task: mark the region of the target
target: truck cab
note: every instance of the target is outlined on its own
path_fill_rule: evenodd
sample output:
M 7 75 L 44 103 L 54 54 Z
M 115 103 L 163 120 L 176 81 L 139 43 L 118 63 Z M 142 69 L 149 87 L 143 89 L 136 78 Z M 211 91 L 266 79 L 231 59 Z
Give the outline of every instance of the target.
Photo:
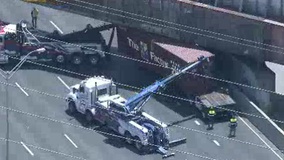
M 6 25 L 0 26 L 0 60 L 0 64 L 3 64 L 8 63 L 8 55 L 13 56 L 14 56 L 19 53 L 19 46 L 16 40 L 16 25 L 8 24 L 10 25 Z
M 0 34 L 0 64 L 4 64 L 8 62 L 8 57 L 9 56 L 5 55 L 4 44 L 4 35 Z
M 93 77 L 82 81 L 78 84 L 75 85 L 70 88 L 70 92 L 67 97 L 68 103 L 68 107 L 69 111 L 73 113 L 76 111 L 86 115 L 87 120 L 89 120 L 94 116 L 96 116 L 96 112 L 97 108 L 96 105 L 99 108 L 105 109 L 109 109 L 110 107 L 110 100 L 123 102 L 124 100 L 118 94 L 117 88 L 115 84 L 110 80 L 106 79 L 103 77 Z

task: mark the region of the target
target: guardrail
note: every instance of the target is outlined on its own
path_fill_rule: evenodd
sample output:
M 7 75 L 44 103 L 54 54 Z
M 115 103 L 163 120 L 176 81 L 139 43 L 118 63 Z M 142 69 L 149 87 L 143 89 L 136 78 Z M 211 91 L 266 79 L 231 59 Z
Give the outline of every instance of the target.
M 25 2 L 38 4 L 54 8 L 66 8 L 67 6 L 68 5 L 61 4 L 56 0 L 22 0 Z
M 25 2 L 32 2 L 45 3 L 48 1 L 46 0 L 22 0 Z

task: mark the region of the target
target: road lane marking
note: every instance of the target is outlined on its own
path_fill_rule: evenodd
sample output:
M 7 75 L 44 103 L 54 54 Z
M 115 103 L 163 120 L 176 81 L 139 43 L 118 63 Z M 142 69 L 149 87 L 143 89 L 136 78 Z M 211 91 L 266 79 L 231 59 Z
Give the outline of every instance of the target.
M 251 105 L 253 105 L 255 109 L 257 109 L 270 123 L 283 135 L 284 135 L 284 131 L 276 124 L 274 124 L 276 123 L 272 121 L 260 108 L 251 101 L 249 101 Z
M 63 34 L 62 30 L 52 21 L 50 21 L 51 24 L 62 34 Z
M 65 134 L 63 135 L 76 147 L 74 148 L 78 148 L 76 144 Z
M 21 143 L 26 150 L 33 156 L 34 156 L 33 152 L 22 142 Z
M 196 119 L 195 122 L 197 125 L 201 125 L 200 124 Z
M 274 149 L 267 144 L 259 135 L 260 134 L 255 133 L 257 132 L 255 131 L 246 123 L 244 119 L 238 116 L 239 120 L 240 118 L 242 122 L 256 135 L 269 149 L 281 160 L 283 160 L 274 150 Z
M 0 68 L 0 74 L 2 77 L 7 78 L 3 73 L 7 74 L 7 72 L 6 72 Z
M 218 146 L 220 146 L 219 142 L 215 140 L 212 141 Z
M 27 96 L 29 96 L 27 92 L 25 92 L 25 91 L 17 82 L 15 83 L 20 90 Z
M 58 78 L 64 86 L 68 89 L 70 89 L 70 88 L 58 75 L 57 79 Z

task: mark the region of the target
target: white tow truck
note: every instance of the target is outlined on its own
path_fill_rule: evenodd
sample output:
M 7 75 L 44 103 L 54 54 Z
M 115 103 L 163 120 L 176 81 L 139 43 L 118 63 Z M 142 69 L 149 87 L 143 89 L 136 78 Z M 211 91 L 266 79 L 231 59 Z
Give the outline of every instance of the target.
M 68 104 L 68 111 L 72 114 L 79 112 L 85 115 L 87 121 L 97 120 L 117 133 L 126 137 L 126 142 L 130 144 L 134 144 L 138 150 L 144 152 L 155 151 L 166 154 L 169 147 L 169 129 L 167 125 L 142 110 L 142 108 L 153 94 L 156 91 L 164 87 L 168 83 L 172 81 L 188 70 L 193 68 L 202 62 L 205 57 L 200 57 L 198 61 L 193 63 L 161 80 L 162 81 L 157 81 L 140 92 L 126 99 L 118 94 L 117 87 L 112 80 L 102 77 L 92 77 L 82 81 L 78 84 L 72 86 L 66 100 Z

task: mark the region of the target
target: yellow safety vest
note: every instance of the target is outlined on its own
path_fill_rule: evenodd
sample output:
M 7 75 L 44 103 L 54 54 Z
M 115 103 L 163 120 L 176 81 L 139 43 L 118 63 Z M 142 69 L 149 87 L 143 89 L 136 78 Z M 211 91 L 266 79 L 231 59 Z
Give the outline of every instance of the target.
M 215 115 L 215 111 L 213 110 L 209 110 L 209 114 L 211 115 Z
M 232 118 L 231 117 L 230 122 L 235 123 L 233 122 L 237 122 L 237 119 L 236 118 Z

